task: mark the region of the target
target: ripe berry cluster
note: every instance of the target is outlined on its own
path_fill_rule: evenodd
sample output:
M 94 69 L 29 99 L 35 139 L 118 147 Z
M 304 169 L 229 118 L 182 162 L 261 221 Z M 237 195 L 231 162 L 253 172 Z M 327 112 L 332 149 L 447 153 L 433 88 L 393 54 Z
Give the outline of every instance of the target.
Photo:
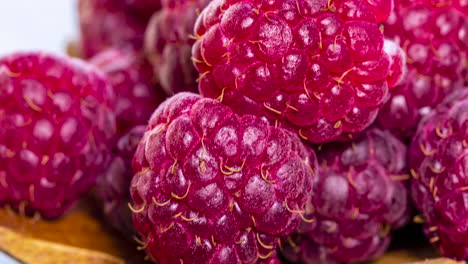
M 216 264 L 259 263 L 278 264 L 282 261 L 311 264 L 371 261 L 381 256 L 388 247 L 394 231 L 407 223 L 414 204 L 421 214 L 415 217 L 430 240 L 445 256 L 468 260 L 467 228 L 468 208 L 466 201 L 468 178 L 468 2 L 463 0 L 186 0 L 79 0 L 80 38 L 74 50 L 83 60 L 39 52 L 16 53 L 0 58 L 0 206 L 8 206 L 25 215 L 57 218 L 96 185 L 95 194 L 107 221 L 129 238 L 135 237 L 150 259 L 161 264 Z

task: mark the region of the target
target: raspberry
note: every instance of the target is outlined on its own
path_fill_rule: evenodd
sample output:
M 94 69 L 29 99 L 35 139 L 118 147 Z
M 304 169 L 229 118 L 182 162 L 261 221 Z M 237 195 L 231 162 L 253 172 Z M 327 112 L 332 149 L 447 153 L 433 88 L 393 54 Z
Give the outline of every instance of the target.
M 171 0 L 165 2 L 162 10 L 154 14 L 148 25 L 145 35 L 145 50 L 154 67 L 155 72 L 159 81 L 167 94 L 171 95 L 183 91 L 196 91 L 197 87 L 196 80 L 199 74 L 192 65 L 191 56 L 191 50 L 194 40 L 190 38 L 196 18 L 200 11 L 208 4 L 209 0 Z
M 281 252 L 283 257 L 288 260 L 288 263 L 316 264 L 339 264 L 340 262 L 335 259 L 333 259 L 324 247 L 321 247 L 315 243 L 309 238 L 298 234 L 295 234 L 288 238 L 288 243 L 283 248 Z
M 154 109 L 166 98 L 161 88 L 154 85 L 152 67 L 142 55 L 130 50 L 110 49 L 100 53 L 91 59 L 90 62 L 98 67 L 106 74 L 112 85 L 116 94 L 118 94 L 115 109 L 118 130 L 120 134 L 126 133 L 128 129 L 138 125 L 145 125 Z
M 319 176 L 314 179 L 312 203 L 306 206 L 307 218 L 316 220 L 310 223 L 303 222 L 299 228 L 300 238 L 291 237 L 285 251 L 285 256 L 299 263 L 341 263 L 369 261 L 378 257 L 384 253 L 390 241 L 391 231 L 404 225 L 409 217 L 409 209 L 406 183 L 408 178 L 406 163 L 406 146 L 388 131 L 373 128 L 365 131 L 356 141 L 343 144 L 334 144 L 326 146 L 318 153 L 319 167 Z
M 411 187 L 411 193 L 414 203 L 421 213 L 424 221 L 425 233 L 433 244 L 446 256 L 459 259 L 468 259 L 468 245 L 466 239 L 466 222 L 468 218 L 468 209 L 466 204 L 468 175 L 468 90 L 459 90 L 447 97 L 445 102 L 440 105 L 423 117 L 416 132 L 410 147 L 410 164 L 413 177 Z
M 138 147 L 133 161 L 134 177 L 131 184 L 132 208 L 135 228 L 145 243 L 147 252 L 157 263 L 218 263 L 278 263 L 275 254 L 280 238 L 287 236 L 296 229 L 303 215 L 306 200 L 310 195 L 313 169 L 317 168 L 314 151 L 307 151 L 297 136 L 283 129 L 270 126 L 264 121 L 252 115 L 239 116 L 226 106 L 214 100 L 187 93 L 180 93 L 163 103 L 153 114 L 146 132 Z
M 115 131 L 115 118 L 110 109 L 113 97 L 112 89 L 103 76 L 97 69 L 78 60 L 37 52 L 30 53 L 15 53 L 0 59 L 0 205 L 9 205 L 27 214 L 37 213 L 46 218 L 54 218 L 59 216 L 93 186 L 96 177 L 107 164 L 108 156 L 107 146 L 111 144 Z
M 128 203 L 130 200 L 129 186 L 133 175 L 131 164 L 136 148 L 146 129 L 146 126 L 136 126 L 120 138 L 113 152 L 114 158 L 106 172 L 97 179 L 96 192 L 99 202 L 102 206 L 105 217 L 110 224 L 128 238 L 132 240 L 135 233 L 132 223 L 131 212 L 128 207 Z
M 120 1 L 100 0 L 79 0 L 79 17 L 81 37 L 80 42 L 80 49 L 82 54 L 85 58 L 89 58 L 110 47 L 125 48 L 140 50 L 143 46 L 143 36 L 148 19 L 137 15 L 129 11 Z
M 131 213 L 127 205 L 130 199 L 129 189 L 132 176 L 131 161 L 136 148 L 145 130 L 145 126 L 155 108 L 164 100 L 165 96 L 162 90 L 154 85 L 152 68 L 148 61 L 142 55 L 130 50 L 108 49 L 93 57 L 90 62 L 102 70 L 110 81 L 118 97 L 115 104 L 115 111 L 117 122 L 118 134 L 120 138 L 112 152 L 113 159 L 105 173 L 98 178 L 96 190 L 98 201 L 102 206 L 105 215 L 109 223 L 131 240 L 134 233 L 131 220 Z
M 396 0 L 396 7 L 390 18 L 385 25 L 385 35 L 399 43 L 406 51 L 409 72 L 404 82 L 394 89 L 391 98 L 380 113 L 379 122 L 385 128 L 392 129 L 396 133 L 407 137 L 413 134 L 422 116 L 426 115 L 431 109 L 439 104 L 451 91 L 463 88 L 468 82 L 467 66 L 468 34 L 468 14 L 466 1 L 456 0 L 452 1 L 404 0 Z
M 125 6 L 132 10 L 136 15 L 138 15 L 149 18 L 153 15 L 153 13 L 161 9 L 161 0 L 123 0 Z
M 200 74 L 199 91 L 205 96 L 219 99 L 240 114 L 253 114 L 269 119 L 273 124 L 293 129 L 304 139 L 314 143 L 328 142 L 339 138 L 347 140 L 348 134 L 360 133 L 374 121 L 379 110 L 387 98 L 389 89 L 400 79 L 404 59 L 398 46 L 385 41 L 378 23 L 388 18 L 394 1 L 326 0 L 313 1 L 301 0 L 269 1 L 247 0 L 243 1 L 229 0 L 213 0 L 198 18 L 195 27 L 196 42 L 192 48 L 193 61 Z

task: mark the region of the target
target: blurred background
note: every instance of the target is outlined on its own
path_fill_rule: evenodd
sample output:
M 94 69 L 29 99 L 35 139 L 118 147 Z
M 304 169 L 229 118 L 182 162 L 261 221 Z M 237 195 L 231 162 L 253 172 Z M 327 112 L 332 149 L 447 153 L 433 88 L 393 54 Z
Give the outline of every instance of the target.
M 77 20 L 75 7 L 76 5 L 76 0 L 16 0 L 10 1 L 4 0 L 0 0 L 0 56 L 9 52 L 21 50 L 44 50 L 64 53 L 68 42 L 77 36 Z

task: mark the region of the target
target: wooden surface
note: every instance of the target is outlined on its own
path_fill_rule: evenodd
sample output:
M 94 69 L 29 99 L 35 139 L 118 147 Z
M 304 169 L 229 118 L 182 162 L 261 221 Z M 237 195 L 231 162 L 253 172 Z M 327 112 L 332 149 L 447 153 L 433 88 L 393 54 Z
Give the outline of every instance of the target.
M 30 237 L 26 237 L 8 228 L 0 227 L 0 248 L 8 254 L 25 263 L 44 264 L 63 264 L 71 262 L 77 264 L 87 264 L 91 263 L 98 264 L 124 264 L 125 262 L 121 259 L 104 253 L 78 248 L 56 243 L 35 239 Z
M 0 209 L 0 248 L 12 255 L 17 256 L 25 255 L 20 246 L 26 247 L 27 242 L 15 248 L 11 247 L 5 248 L 8 243 L 7 236 L 2 228 L 7 229 L 14 232 L 20 240 L 33 238 L 35 243 L 40 240 L 67 247 L 58 249 L 55 247 L 50 248 L 50 243 L 48 250 L 44 247 L 43 251 L 61 250 L 62 254 L 68 254 L 69 261 L 71 255 L 76 256 L 77 252 L 83 249 L 90 254 L 94 254 L 103 261 L 83 262 L 84 263 L 102 264 L 106 263 L 113 264 L 127 263 L 132 264 L 150 263 L 144 260 L 145 255 L 136 249 L 137 245 L 127 241 L 102 221 L 97 220 L 101 218 L 99 210 L 92 205 L 91 199 L 82 202 L 70 210 L 70 212 L 60 219 L 52 221 L 42 220 L 37 221 L 33 219 L 21 217 L 17 214 L 8 209 Z M 46 264 L 56 264 L 61 263 L 55 260 Z M 109 257 L 114 259 L 113 263 L 106 261 Z M 67 263 L 71 263 L 82 263 L 77 261 Z M 40 262 L 30 262 L 36 264 Z
M 42 220 L 36 221 L 30 218 L 21 217 L 7 209 L 0 209 L 0 249 L 18 257 L 26 263 L 47 264 L 70 263 L 70 256 L 77 258 L 81 256 L 85 260 L 81 262 L 77 259 L 72 263 L 118 264 L 125 263 L 138 264 L 149 263 L 143 260 L 144 254 L 136 250 L 136 245 L 128 242 L 107 226 L 100 218 L 99 210 L 93 206 L 89 198 L 76 206 L 65 216 L 59 220 L 51 221 Z M 388 264 L 411 263 L 439 257 L 434 249 L 429 245 L 419 231 L 419 226 L 412 225 L 396 233 L 395 240 L 387 254 L 373 264 Z M 56 257 L 54 262 L 28 262 L 39 254 L 43 256 L 45 254 Z M 448 260 L 433 260 L 435 264 L 449 264 L 455 262 L 445 262 Z M 60 259 L 69 259 L 61 263 Z M 55 252 L 50 254 L 46 252 Z M 22 241 L 19 243 L 14 241 Z M 38 250 L 30 250 L 33 248 Z

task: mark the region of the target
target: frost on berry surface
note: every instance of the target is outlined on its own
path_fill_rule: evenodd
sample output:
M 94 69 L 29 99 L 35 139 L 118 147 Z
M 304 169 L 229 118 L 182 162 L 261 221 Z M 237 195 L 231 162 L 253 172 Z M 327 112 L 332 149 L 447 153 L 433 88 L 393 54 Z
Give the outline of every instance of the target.
M 444 1 L 412 0 L 396 0 L 394 11 L 386 23 L 384 29 L 386 37 L 393 39 L 405 50 L 407 58 L 408 73 L 404 81 L 393 90 L 391 99 L 386 103 L 379 116 L 379 121 L 382 126 L 404 136 L 411 136 L 415 131 L 420 119 L 441 102 L 451 91 L 461 89 L 468 84 L 467 56 L 468 46 L 468 3 L 464 0 Z
M 407 184 L 409 177 L 406 164 L 406 146 L 389 132 L 375 128 L 368 129 L 355 141 L 342 144 L 332 143 L 317 153 L 319 165 L 318 176 L 313 179 L 313 193 L 311 201 L 306 207 L 306 218 L 314 220 L 313 222 L 302 222 L 296 235 L 289 237 L 283 253 L 289 260 L 295 263 L 338 263 L 359 262 L 372 260 L 382 255 L 387 248 L 391 238 L 391 232 L 407 223 L 410 211 L 408 201 Z
M 157 263 L 212 263 L 277 263 L 276 250 L 280 240 L 295 230 L 303 217 L 306 201 L 310 197 L 312 177 L 317 165 L 314 151 L 308 151 L 297 136 L 283 129 L 270 126 L 259 118 L 251 115 L 239 116 L 233 113 L 231 109 L 215 100 L 188 93 L 180 93 L 162 103 L 153 114 L 144 136 L 137 149 L 133 162 L 134 175 L 131 185 L 133 219 L 135 227 L 146 247 L 147 252 Z
M 155 83 L 152 68 L 148 61 L 142 55 L 137 52 L 130 50 L 109 49 L 100 53 L 89 61 L 104 72 L 114 89 L 115 94 L 117 95 L 114 108 L 115 110 L 118 131 L 121 136 L 134 126 L 146 124 L 155 108 L 166 98 L 161 88 Z
M 60 216 L 94 184 L 96 176 L 105 168 L 109 155 L 107 146 L 111 144 L 115 131 L 115 119 L 111 109 L 113 97 L 112 89 L 100 71 L 92 66 L 78 60 L 37 52 L 17 53 L 0 58 L 0 205 L 8 205 L 28 214 L 40 213 L 41 217 L 52 218 Z
M 194 24 L 197 17 L 203 8 L 208 4 L 209 0 L 165 0 L 161 10 L 153 15 L 147 27 L 145 34 L 145 50 L 148 57 L 153 65 L 156 76 L 161 85 L 169 95 L 184 91 L 197 91 L 197 85 L 196 81 L 198 74 L 192 63 L 191 56 L 191 47 L 195 41 L 192 36 Z
M 131 213 L 128 204 L 130 201 L 130 185 L 133 175 L 131 164 L 136 148 L 147 127 L 140 125 L 133 128 L 119 139 L 112 153 L 114 157 L 105 173 L 98 178 L 96 185 L 96 193 L 103 210 L 104 215 L 109 223 L 116 229 L 122 233 L 129 240 L 133 239 L 135 232 L 132 224 Z
M 79 0 L 78 4 L 80 32 L 80 43 L 79 43 L 81 55 L 86 58 L 90 58 L 99 52 L 111 47 L 134 49 L 141 49 L 143 45 L 144 32 L 149 18 L 148 15 L 141 15 L 129 6 L 137 7 L 138 4 L 152 1 L 136 0 L 132 1 L 128 0 Z M 151 11 L 150 15 L 157 10 L 157 9 Z
M 424 222 L 425 233 L 430 241 L 446 256 L 459 259 L 468 259 L 468 244 L 466 240 L 466 223 L 468 219 L 468 209 L 466 201 L 468 194 L 468 104 L 468 90 L 459 90 L 447 98 L 445 102 L 440 105 L 423 118 L 413 139 L 410 149 L 410 164 L 413 177 L 411 187 L 411 193 L 414 203 L 419 210 Z
M 193 62 L 200 74 L 199 89 L 202 95 L 213 98 L 218 98 L 239 114 L 252 114 L 267 118 L 273 124 L 288 128 L 296 132 L 304 139 L 314 143 L 323 143 L 338 139 L 348 139 L 349 135 L 361 132 L 375 120 L 379 110 L 388 97 L 389 89 L 398 82 L 403 71 L 404 59 L 402 50 L 390 41 L 385 41 L 378 23 L 387 20 L 393 5 L 393 0 L 372 1 L 352 0 L 323 0 L 313 1 L 299 0 L 271 1 L 249 0 L 244 1 L 228 0 L 213 0 L 199 16 L 195 25 L 195 35 L 197 39 L 192 50 Z

